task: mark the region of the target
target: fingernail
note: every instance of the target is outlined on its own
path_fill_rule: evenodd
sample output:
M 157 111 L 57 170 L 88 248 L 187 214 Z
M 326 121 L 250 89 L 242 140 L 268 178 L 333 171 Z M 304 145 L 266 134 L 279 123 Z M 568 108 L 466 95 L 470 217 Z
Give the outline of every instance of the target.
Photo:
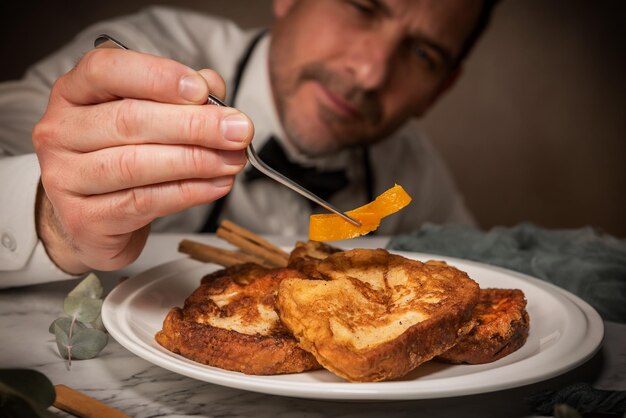
M 189 101 L 194 102 L 201 102 L 205 101 L 208 94 L 208 89 L 206 83 L 200 75 L 194 74 L 192 75 L 186 75 L 182 77 L 179 81 L 179 93 L 181 97 Z
M 241 143 L 246 141 L 250 128 L 250 119 L 239 113 L 224 116 L 221 122 L 221 127 L 222 135 L 228 140 Z
M 244 151 L 232 151 L 222 150 L 219 152 L 222 160 L 225 164 L 230 165 L 243 165 L 246 159 Z
M 222 188 L 223 187 L 231 187 L 234 181 L 234 177 L 232 176 L 224 176 L 222 177 L 217 177 L 212 179 L 213 186 L 216 187 Z

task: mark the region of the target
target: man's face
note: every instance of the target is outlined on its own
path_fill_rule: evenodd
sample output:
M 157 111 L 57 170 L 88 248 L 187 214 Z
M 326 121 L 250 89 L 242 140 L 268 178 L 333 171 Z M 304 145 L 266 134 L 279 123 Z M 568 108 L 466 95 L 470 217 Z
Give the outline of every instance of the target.
M 482 2 L 462 0 L 274 0 L 276 21 L 272 29 L 272 42 L 270 50 L 270 73 L 274 97 L 282 124 L 289 139 L 300 151 L 310 156 L 327 155 L 347 147 L 375 142 L 390 134 L 411 116 L 421 116 L 454 77 L 456 58 L 477 21 Z

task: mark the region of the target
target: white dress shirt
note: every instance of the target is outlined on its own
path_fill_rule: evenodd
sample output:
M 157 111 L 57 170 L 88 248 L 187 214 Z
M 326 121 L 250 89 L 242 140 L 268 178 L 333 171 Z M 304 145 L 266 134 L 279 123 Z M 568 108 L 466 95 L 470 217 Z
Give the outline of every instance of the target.
M 22 80 L 0 83 L 0 195 L 2 199 L 0 210 L 0 288 L 70 278 L 50 260 L 36 234 L 34 214 L 34 204 L 40 173 L 31 140 L 31 130 L 44 113 L 51 86 L 58 77 L 71 69 L 84 53 L 93 47 L 93 41 L 99 34 L 106 33 L 120 40 L 131 49 L 172 58 L 194 68 L 211 68 L 223 75 L 230 93 L 238 63 L 257 30 L 242 30 L 229 21 L 193 12 L 161 7 L 152 7 L 136 14 L 97 24 L 89 27 L 63 48 L 30 68 Z M 473 223 L 445 165 L 430 143 L 424 137 L 412 119 L 390 137 L 370 148 L 370 159 L 374 180 L 373 189 L 375 197 L 396 183 L 403 186 L 414 200 L 408 207 L 382 221 L 378 233 L 387 235 L 414 230 L 425 222 L 442 223 Z M 270 136 L 276 137 L 292 160 L 308 165 L 329 169 L 345 168 L 350 182 L 348 186 L 331 197 L 330 202 L 342 210 L 349 210 L 368 202 L 360 149 L 342 151 L 331 157 L 312 160 L 296 152 L 286 141 L 272 99 L 267 62 L 270 37 L 266 34 L 256 46 L 244 71 L 235 105 L 250 117 L 255 126 L 254 146 L 259 150 Z M 308 219 L 313 210 L 307 199 L 268 178 L 246 183 L 239 175 L 220 216 L 259 233 L 291 236 L 308 233 Z M 193 208 L 153 221 L 152 231 L 197 232 L 204 223 L 212 204 Z

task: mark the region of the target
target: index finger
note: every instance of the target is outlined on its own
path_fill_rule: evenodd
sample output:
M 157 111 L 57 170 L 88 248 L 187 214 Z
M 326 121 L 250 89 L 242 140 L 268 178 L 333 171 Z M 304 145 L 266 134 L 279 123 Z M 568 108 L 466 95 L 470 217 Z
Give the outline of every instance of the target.
M 56 86 L 61 96 L 72 104 L 87 105 L 125 98 L 141 99 L 174 104 L 204 104 L 211 89 L 207 80 L 199 73 L 183 64 L 170 59 L 128 50 L 103 48 L 92 50 L 85 54 L 76 67 L 59 80 Z

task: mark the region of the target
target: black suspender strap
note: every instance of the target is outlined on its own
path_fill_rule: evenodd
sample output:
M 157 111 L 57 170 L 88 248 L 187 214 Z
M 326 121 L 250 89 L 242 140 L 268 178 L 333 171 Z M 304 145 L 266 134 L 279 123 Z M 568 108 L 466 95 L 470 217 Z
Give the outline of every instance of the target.
M 259 42 L 268 30 L 264 29 L 254 36 L 254 37 L 250 42 L 247 47 L 244 54 L 240 60 L 237 66 L 233 83 L 233 88 L 231 97 L 228 102 L 229 106 L 234 107 L 243 75 L 253 52 Z

